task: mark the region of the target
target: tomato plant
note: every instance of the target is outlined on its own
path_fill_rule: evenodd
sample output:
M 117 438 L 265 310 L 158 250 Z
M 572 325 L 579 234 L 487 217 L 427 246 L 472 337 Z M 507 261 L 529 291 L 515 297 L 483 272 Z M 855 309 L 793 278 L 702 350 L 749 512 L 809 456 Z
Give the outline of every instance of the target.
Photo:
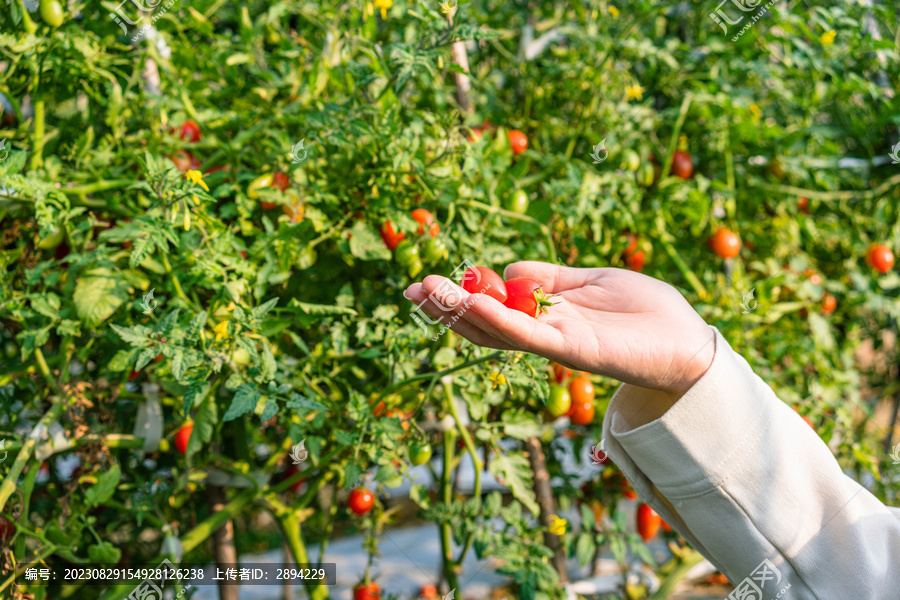
M 0 463 L 0 513 L 17 532 L 13 548 L 0 539 L 4 565 L 36 560 L 135 564 L 181 553 L 187 562 L 217 562 L 214 531 L 227 522 L 240 554 L 287 547 L 298 563 L 339 535 L 362 535 L 372 563 L 379 561 L 377 540 L 404 517 L 373 499 L 391 484 L 408 483 L 409 504 L 452 552 L 440 554 L 440 586 L 463 596 L 471 557 L 501 556 L 513 597 L 559 600 L 564 580 L 588 573 L 594 555 L 614 554 L 625 576 L 627 556 L 655 565 L 622 507 L 636 495 L 614 464 L 599 452 L 603 418 L 618 382 L 592 374 L 593 401 L 571 401 L 567 419 L 544 420 L 553 383 L 567 389 L 581 375 L 532 355 L 475 347 L 447 328 L 459 309 L 437 321 L 408 304 L 402 290 L 427 274 L 443 275 L 534 316 L 551 308 L 534 296 L 537 283 L 506 282 L 496 273 L 517 260 L 538 260 L 575 267 L 630 269 L 670 282 L 786 402 L 798 405 L 845 470 L 885 502 L 897 502 L 884 449 L 893 411 L 897 349 L 884 334 L 900 319 L 900 279 L 893 256 L 900 242 L 900 183 L 889 157 L 897 96 L 872 81 L 900 81 L 890 51 L 884 64 L 856 24 L 873 20 L 885 40 L 895 40 L 896 3 L 813 5 L 770 12 L 735 42 L 696 11 L 661 10 L 658 4 L 568 3 L 460 3 L 452 17 L 422 3 L 177 3 L 152 15 L 93 3 L 12 0 L 0 14 L 0 349 L 0 416 L 9 459 Z M 559 512 L 582 506 L 555 548 L 547 537 L 547 498 Z M 0 598 L 39 596 L 39 586 L 2 575 Z M 365 519 L 342 508 L 352 489 L 372 493 Z M 473 468 L 477 481 L 466 491 L 457 485 L 460 464 Z M 431 454 L 418 471 L 433 469 L 430 485 L 407 477 L 424 455 Z M 300 475 L 289 451 L 303 440 L 309 453 Z M 595 163 L 591 150 L 606 137 L 610 159 Z M 497 269 L 477 280 L 463 278 L 474 264 Z M 96 596 L 94 586 L 72 586 L 73 600 Z M 325 600 L 327 587 L 304 586 L 313 600 Z M 70 477 L 53 468 L 57 462 L 78 464 Z M 482 480 L 490 476 L 504 486 L 488 494 Z M 63 444 L 40 438 L 39 421 Z M 105 600 L 123 600 L 127 594 L 104 588 Z M 580 476 L 566 470 L 573 459 L 581 460 Z M 535 472 L 551 474 L 545 490 Z M 582 571 L 562 567 L 576 557 Z M 334 592 L 348 594 L 356 578 Z

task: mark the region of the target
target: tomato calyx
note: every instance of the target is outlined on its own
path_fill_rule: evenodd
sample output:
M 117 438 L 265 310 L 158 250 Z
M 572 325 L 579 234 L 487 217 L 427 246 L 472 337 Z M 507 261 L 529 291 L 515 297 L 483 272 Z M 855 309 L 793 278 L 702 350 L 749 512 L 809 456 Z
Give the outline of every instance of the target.
M 533 291 L 535 301 L 537 305 L 536 311 L 533 316 L 536 318 L 541 314 L 549 314 L 548 308 L 555 305 L 556 303 L 550 300 L 556 296 L 552 295 L 548 295 L 544 293 L 542 288 L 540 286 Z

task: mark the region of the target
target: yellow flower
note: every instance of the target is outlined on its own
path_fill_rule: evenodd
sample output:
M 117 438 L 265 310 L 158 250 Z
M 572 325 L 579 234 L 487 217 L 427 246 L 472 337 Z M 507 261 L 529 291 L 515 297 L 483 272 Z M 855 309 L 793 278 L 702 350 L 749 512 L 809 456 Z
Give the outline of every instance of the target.
M 202 173 L 197 170 L 188 170 L 184 176 L 195 184 L 200 185 L 204 190 L 209 191 L 208 187 L 202 179 Z
M 558 536 L 562 536 L 566 532 L 567 524 L 566 519 L 561 518 L 556 515 L 551 515 L 551 523 L 548 528 L 549 532 Z
M 757 104 L 753 103 L 754 104 L 751 104 L 749 108 L 752 113 L 753 113 L 754 117 L 754 122 L 758 122 L 760 120 L 761 116 L 761 112 L 760 108 Z
M 228 336 L 228 321 L 224 320 L 217 325 L 213 329 L 216 334 L 215 340 L 218 341 Z
M 501 373 L 497 372 L 493 372 L 489 375 L 489 379 L 493 382 L 493 389 L 497 389 L 496 388 L 501 385 L 506 385 L 506 381 L 505 376 Z
M 826 47 L 830 45 L 834 42 L 837 33 L 833 30 L 829 30 L 831 31 L 827 31 L 820 36 L 820 42 Z
M 445 0 L 441 2 L 440 9 L 443 14 L 448 15 L 453 12 L 457 8 L 457 4 L 456 0 Z
M 387 16 L 387 10 L 393 6 L 393 0 L 374 0 L 374 8 L 380 9 L 381 15 L 383 20 L 386 20 Z
M 618 18 L 620 12 L 615 6 L 611 5 L 608 8 L 609 12 L 614 18 Z
M 226 308 L 227 311 L 233 311 L 236 307 L 235 303 L 233 301 L 229 303 Z
M 631 100 L 633 99 L 642 100 L 642 96 L 643 88 L 638 84 L 634 84 L 632 85 L 626 86 L 626 94 L 628 99 Z

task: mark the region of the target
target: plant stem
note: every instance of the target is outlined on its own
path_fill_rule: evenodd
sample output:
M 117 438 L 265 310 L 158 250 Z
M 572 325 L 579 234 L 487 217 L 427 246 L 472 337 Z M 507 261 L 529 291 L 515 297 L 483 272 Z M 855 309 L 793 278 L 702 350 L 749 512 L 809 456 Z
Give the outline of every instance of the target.
M 301 512 L 292 510 L 270 495 L 265 498 L 281 525 L 286 541 L 297 564 L 310 564 L 308 553 L 301 531 L 302 521 Z M 327 587 L 321 584 L 305 586 L 311 600 L 325 600 L 328 596 Z
M 22 15 L 22 21 L 26 31 L 29 34 L 34 34 L 37 30 L 37 26 L 31 18 L 28 12 L 25 8 L 22 0 L 16 0 L 19 9 Z
M 449 589 L 454 589 L 460 592 L 458 579 L 456 571 L 457 564 L 453 559 L 451 543 L 452 533 L 450 521 L 441 523 L 440 530 L 440 535 L 442 551 L 442 565 L 444 576 Z M 454 453 L 456 438 L 455 431 L 449 430 L 443 435 L 444 449 L 443 466 L 441 480 L 442 501 L 448 508 L 452 501 L 452 476 Z
M 15 461 L 0 486 L 0 513 L 16 487 L 16 483 L 26 464 L 30 459 L 37 442 L 36 432 L 45 428 L 61 415 L 66 405 L 65 398 L 61 395 L 53 399 L 53 404 L 37 423 L 32 431 L 32 435 L 27 438 L 17 456 Z
M 386 388 L 379 398 L 380 400 L 393 391 L 399 388 L 404 387 L 410 384 L 427 379 L 438 379 L 446 375 L 486 362 L 497 359 L 502 355 L 502 351 L 498 351 L 486 356 L 468 361 L 436 373 L 429 373 L 417 375 L 391 385 Z
M 895 175 L 883 181 L 879 186 L 869 190 L 831 191 L 830 192 L 815 190 L 810 190 L 798 187 L 767 184 L 760 185 L 761 188 L 768 190 L 823 200 L 846 200 L 855 199 L 864 200 L 877 198 L 884 195 L 893 187 L 900 184 L 900 175 Z
M 45 127 L 45 102 L 39 90 L 40 82 L 39 78 L 36 84 L 34 104 L 34 119 L 33 123 L 34 127 L 33 136 L 33 152 L 30 165 L 31 170 L 35 170 L 39 168 L 43 165 L 43 160 L 42 155 L 44 143 Z
M 684 98 L 681 106 L 678 118 L 675 124 L 671 138 L 667 149 L 667 153 L 664 165 L 660 175 L 660 180 L 665 179 L 669 174 L 673 159 L 674 152 L 677 146 L 679 136 L 692 100 L 692 93 L 687 93 Z
M 703 560 L 703 556 L 698 552 L 694 550 L 690 550 L 683 555 L 673 558 L 678 564 L 671 570 L 663 581 L 660 587 L 648 600 L 665 600 L 670 597 L 676 586 L 686 575 L 691 568 Z
M 163 266 L 168 276 L 172 278 L 173 283 L 177 296 L 182 299 L 185 303 L 189 305 L 190 301 L 186 296 L 180 284 L 178 277 L 174 274 L 171 266 L 169 263 L 166 253 L 161 252 L 161 257 Z
M 534 437 L 524 441 L 524 445 L 534 476 L 533 486 L 540 511 L 539 518 L 542 526 L 549 528 L 556 513 L 556 507 L 550 483 L 550 478 L 540 438 Z M 553 565 L 558 572 L 561 584 L 565 585 L 569 581 L 565 553 L 560 544 L 560 537 L 547 530 L 544 534 L 544 543 L 549 549 L 554 550 Z

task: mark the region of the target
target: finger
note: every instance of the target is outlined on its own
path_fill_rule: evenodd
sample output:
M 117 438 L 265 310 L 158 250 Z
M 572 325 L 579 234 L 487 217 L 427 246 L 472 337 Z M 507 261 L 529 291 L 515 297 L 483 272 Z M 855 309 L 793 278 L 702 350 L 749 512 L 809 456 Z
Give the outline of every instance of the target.
M 566 343 L 559 331 L 542 320 L 531 317 L 521 312 L 506 307 L 491 297 L 482 295 L 463 316 L 466 321 L 493 337 L 517 349 L 532 352 L 546 356 L 550 353 L 559 354 Z
M 454 306 L 455 310 L 449 311 L 440 306 L 432 300 L 433 296 L 429 294 L 422 284 L 416 283 L 408 287 L 404 294 L 411 302 L 422 309 L 428 316 L 439 321 L 435 326 L 440 328 L 439 332 L 446 326 L 458 333 L 473 343 L 481 346 L 505 350 L 511 350 L 516 349 L 501 339 L 495 337 L 467 321 L 462 317 L 470 307 L 464 302 L 458 306 Z M 467 301 L 472 302 L 481 296 L 467 295 Z
M 521 277 L 533 279 L 541 284 L 546 293 L 556 293 L 580 287 L 595 279 L 603 273 L 604 269 L 600 268 L 577 268 L 562 266 L 544 262 L 534 261 L 521 261 L 508 265 L 504 271 L 504 280 Z

